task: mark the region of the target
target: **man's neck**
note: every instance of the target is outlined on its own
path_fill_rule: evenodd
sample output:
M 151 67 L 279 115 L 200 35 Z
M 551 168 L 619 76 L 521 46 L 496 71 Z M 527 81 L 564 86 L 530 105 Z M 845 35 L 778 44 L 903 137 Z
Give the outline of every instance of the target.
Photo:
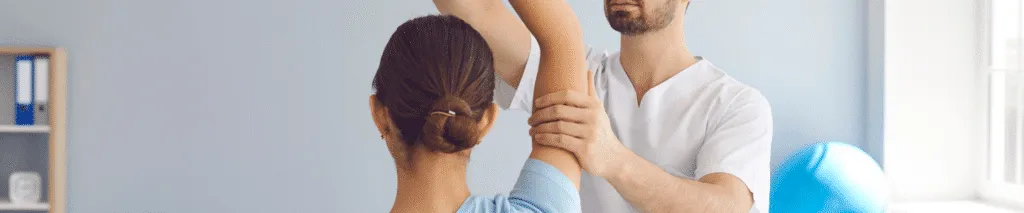
M 697 62 L 693 55 L 687 50 L 682 24 L 673 23 L 660 30 L 634 36 L 622 35 L 620 61 L 627 75 L 631 81 L 637 94 L 637 104 L 648 90 L 663 82 Z M 682 22 L 683 18 L 679 17 L 673 22 Z
M 391 211 L 393 213 L 416 212 L 455 212 L 470 195 L 466 180 L 466 161 L 463 156 L 454 156 L 455 154 L 430 153 L 429 155 L 437 155 L 431 157 L 425 156 L 419 157 L 407 167 L 398 169 L 398 188 L 396 198 Z

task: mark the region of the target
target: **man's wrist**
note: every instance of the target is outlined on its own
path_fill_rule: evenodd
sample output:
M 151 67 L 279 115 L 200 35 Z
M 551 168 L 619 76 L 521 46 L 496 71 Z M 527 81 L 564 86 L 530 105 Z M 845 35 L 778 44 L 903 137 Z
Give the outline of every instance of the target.
M 631 173 L 632 169 L 630 162 L 634 161 L 635 154 L 630 150 L 622 146 L 618 146 L 612 153 L 613 153 L 610 163 L 605 174 L 601 177 L 609 181 L 618 180 L 627 177 Z

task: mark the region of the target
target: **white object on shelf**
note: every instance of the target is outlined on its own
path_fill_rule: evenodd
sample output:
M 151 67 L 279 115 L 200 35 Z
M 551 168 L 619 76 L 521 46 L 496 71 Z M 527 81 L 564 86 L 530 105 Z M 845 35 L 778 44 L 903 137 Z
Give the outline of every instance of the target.
M 42 196 L 42 179 L 40 174 L 36 172 L 27 171 L 23 172 L 16 172 L 12 173 L 9 179 L 9 184 L 8 186 L 10 191 L 8 195 L 12 203 L 17 204 L 29 204 L 40 203 Z
M 34 63 L 34 104 L 35 110 L 33 110 L 34 114 L 34 120 L 36 125 L 45 125 L 49 123 L 49 111 L 48 107 L 49 89 L 49 76 L 50 60 L 48 56 L 34 56 Z
M 5 198 L 0 198 L 0 211 L 48 211 L 50 207 L 48 203 L 43 203 L 21 204 L 14 204 Z
M 0 125 L 0 133 L 47 133 L 51 130 L 50 126 L 44 125 Z

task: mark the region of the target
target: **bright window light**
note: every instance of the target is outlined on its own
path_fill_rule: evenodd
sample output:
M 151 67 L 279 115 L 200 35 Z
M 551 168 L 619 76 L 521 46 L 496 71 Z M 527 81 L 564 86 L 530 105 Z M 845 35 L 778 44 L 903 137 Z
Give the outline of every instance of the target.
M 1023 0 L 988 0 L 983 10 L 984 23 L 978 25 L 983 27 L 987 40 L 981 48 L 988 58 L 982 69 L 988 78 L 988 148 L 984 157 L 987 171 L 981 183 L 980 192 L 982 198 L 1007 203 L 1015 203 L 1024 205 L 1024 5 Z

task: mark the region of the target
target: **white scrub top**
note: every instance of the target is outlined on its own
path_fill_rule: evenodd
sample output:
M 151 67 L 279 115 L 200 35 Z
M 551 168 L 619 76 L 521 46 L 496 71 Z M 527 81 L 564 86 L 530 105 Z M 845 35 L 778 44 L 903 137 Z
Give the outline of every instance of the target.
M 773 134 L 773 125 L 771 109 L 767 100 L 759 91 L 734 79 L 705 59 L 698 57 L 698 62 L 646 92 L 638 105 L 635 91 L 620 62 L 618 52 L 610 53 L 589 48 L 586 55 L 589 67 L 594 73 L 595 91 L 603 102 L 615 134 L 622 143 L 638 155 L 677 177 L 695 180 L 708 174 L 721 172 L 731 174 L 742 180 L 753 194 L 754 205 L 750 212 L 768 212 L 769 202 L 771 141 Z M 637 212 L 605 179 L 584 173 L 581 184 L 581 199 L 583 212 L 607 212 L 612 213 Z M 517 91 L 498 77 L 496 86 L 495 99 L 502 108 L 532 111 L 534 86 L 539 62 L 539 49 L 534 39 L 528 61 Z

